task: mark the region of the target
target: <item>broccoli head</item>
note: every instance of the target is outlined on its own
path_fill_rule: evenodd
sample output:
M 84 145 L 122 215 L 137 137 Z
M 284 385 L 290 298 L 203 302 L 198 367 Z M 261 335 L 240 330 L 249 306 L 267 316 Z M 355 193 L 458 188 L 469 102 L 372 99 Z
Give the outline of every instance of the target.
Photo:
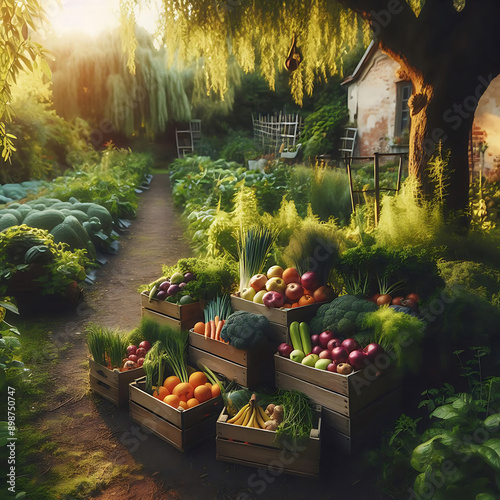
M 243 311 L 237 311 L 230 315 L 224 324 L 221 333 L 221 339 L 229 343 L 238 349 L 250 350 L 255 349 L 262 345 L 269 339 L 270 335 L 271 324 L 265 316 Z
M 315 316 L 310 323 L 311 334 L 318 334 L 326 330 L 330 330 L 338 334 L 343 337 L 351 337 L 358 332 L 362 330 L 364 317 L 367 313 L 376 311 L 378 308 L 374 303 L 358 297 L 350 295 L 344 295 L 327 304 L 322 305 L 318 310 Z

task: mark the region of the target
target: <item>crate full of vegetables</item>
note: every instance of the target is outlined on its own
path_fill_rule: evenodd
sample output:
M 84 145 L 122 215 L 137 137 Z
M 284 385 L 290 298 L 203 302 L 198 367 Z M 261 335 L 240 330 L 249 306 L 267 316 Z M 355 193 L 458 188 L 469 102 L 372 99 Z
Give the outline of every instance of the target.
M 230 297 L 226 295 L 208 303 L 205 309 L 205 323 L 199 322 L 189 333 L 189 359 L 191 364 L 195 365 L 199 363 L 245 387 L 253 388 L 263 385 L 274 385 L 274 367 L 273 356 L 275 349 L 269 338 L 271 334 L 271 325 L 265 317 L 241 311 L 232 312 Z
M 128 344 L 127 338 L 118 333 L 96 325 L 88 325 L 87 330 L 87 342 L 91 357 L 89 361 L 89 376 L 90 386 L 93 391 L 121 408 L 126 408 L 128 404 L 128 385 L 137 378 L 143 377 L 144 373 L 142 363 L 150 347 L 149 342 L 143 341 L 137 346 Z
M 228 402 L 217 420 L 216 431 L 216 455 L 218 460 L 267 469 L 273 476 L 276 472 L 304 476 L 314 477 L 319 475 L 321 438 L 321 407 L 311 405 L 307 397 L 297 391 L 279 391 L 271 395 L 257 395 L 244 390 L 236 390 L 234 396 L 230 393 L 224 396 Z
M 212 374 L 208 372 L 209 383 L 206 373 L 189 368 L 186 359 L 187 333 L 162 326 L 160 330 L 159 339 L 153 345 L 144 362 L 145 377 L 132 382 L 129 387 L 129 411 L 130 417 L 161 439 L 183 452 L 196 446 L 215 435 L 215 423 L 223 405 L 221 395 L 221 383 Z

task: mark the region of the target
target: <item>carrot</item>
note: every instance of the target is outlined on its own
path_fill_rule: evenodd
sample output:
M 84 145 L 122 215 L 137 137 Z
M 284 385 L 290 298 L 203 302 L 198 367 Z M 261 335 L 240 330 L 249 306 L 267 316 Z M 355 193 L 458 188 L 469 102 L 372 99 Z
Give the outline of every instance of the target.
M 216 340 L 220 341 L 221 339 L 221 332 L 224 322 L 224 320 L 220 320 L 217 326 L 216 331 Z
M 216 315 L 214 320 L 215 322 L 215 327 L 217 328 L 220 321 L 220 319 L 218 315 Z
M 209 338 L 209 335 L 210 323 L 208 320 L 205 324 L 205 338 Z
M 210 338 L 215 339 L 216 328 L 215 325 L 215 320 L 210 320 Z

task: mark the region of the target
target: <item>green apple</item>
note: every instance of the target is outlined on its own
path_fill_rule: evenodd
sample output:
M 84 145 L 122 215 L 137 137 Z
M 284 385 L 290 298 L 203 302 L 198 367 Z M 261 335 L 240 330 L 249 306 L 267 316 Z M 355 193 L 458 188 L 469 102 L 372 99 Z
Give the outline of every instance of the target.
M 274 277 L 282 278 L 283 270 L 283 268 L 277 265 L 276 265 L 269 268 L 266 274 L 268 279 L 270 279 Z
M 287 286 L 283 279 L 278 277 L 274 277 L 267 280 L 266 285 L 266 289 L 269 291 L 273 291 L 278 292 L 284 295 L 286 287 Z
M 298 350 L 293 350 L 290 354 L 290 359 L 296 362 L 301 363 L 304 358 L 305 354 L 300 350 L 296 349 Z
M 331 359 L 320 359 L 315 363 L 314 367 L 318 369 L 325 370 L 326 370 L 328 365 L 331 363 Z
M 301 363 L 307 366 L 314 367 L 316 363 L 319 359 L 319 356 L 314 354 L 310 354 L 303 358 L 303 359 Z
M 243 288 L 243 289 L 240 293 L 240 297 L 243 299 L 251 301 L 253 301 L 254 297 L 255 297 L 256 293 L 255 289 L 251 287 L 247 288 Z
M 179 284 L 184 281 L 184 276 L 182 273 L 178 272 L 175 273 L 171 275 L 170 282 L 173 284 Z
M 267 290 L 261 290 L 257 292 L 256 292 L 252 300 L 256 303 L 263 304 L 263 297 L 267 292 Z

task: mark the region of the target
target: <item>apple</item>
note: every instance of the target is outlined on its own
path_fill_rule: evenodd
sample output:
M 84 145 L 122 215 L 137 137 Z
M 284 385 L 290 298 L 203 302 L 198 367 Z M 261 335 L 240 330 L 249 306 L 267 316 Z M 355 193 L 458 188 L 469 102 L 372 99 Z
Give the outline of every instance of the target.
M 288 344 L 284 343 L 283 343 L 278 346 L 278 351 L 280 355 L 286 358 L 290 358 L 290 355 L 293 350 L 294 350 L 292 346 Z
M 315 272 L 310 271 L 303 274 L 300 279 L 300 282 L 305 289 L 313 291 L 317 289 L 320 285 L 319 280 Z
M 171 285 L 168 289 L 167 293 L 170 297 L 171 296 L 175 295 L 180 292 L 180 289 L 178 284 L 171 284 Z
M 297 349 L 298 350 L 293 350 L 290 354 L 290 358 L 291 360 L 296 362 L 301 363 L 305 356 L 303 352 L 302 351 Z
M 311 336 L 311 342 L 313 346 L 319 345 L 319 336 L 318 334 L 314 334 L 312 335 Z
M 267 278 L 269 279 L 273 277 L 275 277 L 282 278 L 283 272 L 283 268 L 277 265 L 270 267 L 267 272 Z
M 337 347 L 332 350 L 331 353 L 331 357 L 333 361 L 337 361 L 340 363 L 344 363 L 347 361 L 349 354 L 345 348 L 341 346 L 342 347 Z
M 325 370 L 327 370 L 328 365 L 332 362 L 331 361 L 330 359 L 320 359 L 315 363 L 314 367 L 318 369 Z
M 284 304 L 284 296 L 280 293 L 276 291 L 269 291 L 264 294 L 262 301 L 263 300 L 264 305 L 269 308 L 279 308 L 283 306 Z
M 159 290 L 156 295 L 156 299 L 159 300 L 164 300 L 166 299 L 168 295 L 167 291 L 163 290 Z
M 319 344 L 325 349 L 327 348 L 328 342 L 334 338 L 334 335 L 332 331 L 327 330 L 319 334 Z
M 268 291 L 273 291 L 281 293 L 279 294 L 284 294 L 287 286 L 283 279 L 278 277 L 274 277 L 270 279 L 266 282 L 265 286 Z
M 135 354 L 137 350 L 137 346 L 133 345 L 129 345 L 126 350 L 128 355 L 133 354 Z
M 137 363 L 136 363 L 138 367 L 142 367 L 145 360 L 145 358 L 143 357 L 139 358 L 138 357 Z
M 373 362 L 377 356 L 384 353 L 384 349 L 378 344 L 376 343 L 371 343 L 366 346 L 363 350 L 367 356 L 369 361 Z
M 146 353 L 147 353 L 145 349 L 140 347 L 136 350 L 136 354 L 138 358 L 143 357 L 145 357 Z
M 186 282 L 183 282 L 178 285 L 181 291 L 184 290 L 185 286 L 186 288 Z
M 347 375 L 353 372 L 353 368 L 350 364 L 346 363 L 339 363 L 337 366 L 337 373 L 345 375 Z
M 324 302 L 333 300 L 334 296 L 334 293 L 332 289 L 326 286 L 321 286 L 314 291 L 313 296 L 316 302 Z
M 298 302 L 298 301 L 304 294 L 304 288 L 298 283 L 291 283 L 286 286 L 285 294 L 288 299 L 293 303 L 294 302 Z
M 340 347 L 342 343 L 342 340 L 338 338 L 334 338 L 330 340 L 327 345 L 327 349 L 331 351 L 335 348 L 338 347 Z
M 341 345 L 342 345 L 342 347 L 346 349 L 348 353 L 349 353 L 355 350 L 360 349 L 360 346 L 356 340 L 352 338 L 348 338 L 343 341 Z
M 295 283 L 300 283 L 300 275 L 296 268 L 288 268 L 283 271 L 282 278 L 285 282 L 286 284 Z
M 148 351 L 151 349 L 151 345 L 149 341 L 145 340 L 143 341 L 141 341 L 139 345 L 139 348 L 142 348 Z
M 269 293 L 265 290 L 259 290 L 255 295 L 253 299 L 253 302 L 261 304 L 263 304 L 263 296 L 267 293 Z
M 337 371 L 337 367 L 339 363 L 336 361 L 332 361 L 327 367 L 327 369 L 328 371 L 336 373 Z
M 163 281 L 159 286 L 158 289 L 161 291 L 167 291 L 171 284 L 171 283 L 168 279 L 167 281 Z
M 244 289 L 240 292 L 240 297 L 243 299 L 251 301 L 253 300 L 257 292 L 256 292 L 254 288 L 250 287 L 246 288 L 242 288 Z
M 195 275 L 193 273 L 189 272 L 188 272 L 184 274 L 184 279 L 183 281 L 187 283 L 196 279 Z
M 359 370 L 363 369 L 366 365 L 368 358 L 367 354 L 362 350 L 358 349 L 359 350 L 355 350 L 350 353 L 348 358 L 348 362 L 355 370 Z
M 330 362 L 331 360 L 331 352 L 327 349 L 323 349 L 319 354 L 319 358 L 322 359 L 328 359 Z
M 322 350 L 323 350 L 321 346 L 317 345 L 313 347 L 311 352 L 314 354 L 319 355 Z
M 184 281 L 184 276 L 182 273 L 178 272 L 175 272 L 170 278 L 171 285 L 172 284 L 179 284 Z
M 267 279 L 266 275 L 262 274 L 258 274 L 256 275 L 255 275 L 251 278 L 249 283 L 251 287 L 255 289 L 256 293 L 257 292 L 264 289 L 267 281 Z
M 128 360 L 137 363 L 138 357 L 138 356 L 134 354 L 131 354 L 128 356 Z
M 312 367 L 314 367 L 316 362 L 319 360 L 319 356 L 314 354 L 310 354 L 306 356 L 305 356 L 302 361 L 301 363 L 304 365 Z

